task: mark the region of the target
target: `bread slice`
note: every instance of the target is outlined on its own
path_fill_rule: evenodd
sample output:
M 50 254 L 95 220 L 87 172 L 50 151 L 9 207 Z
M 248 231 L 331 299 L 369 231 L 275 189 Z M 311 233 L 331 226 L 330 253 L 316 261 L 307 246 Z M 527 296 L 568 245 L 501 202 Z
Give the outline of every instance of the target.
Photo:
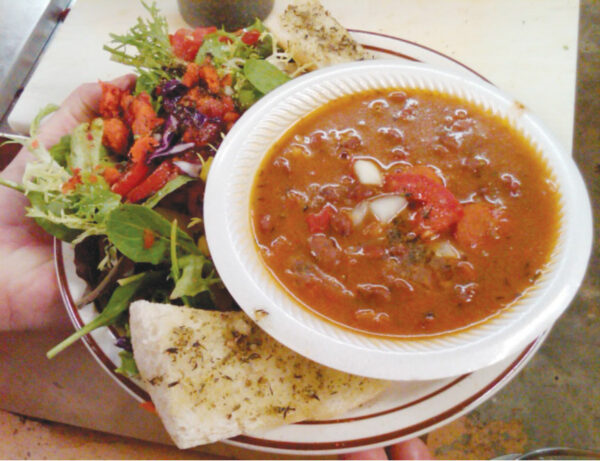
M 215 312 L 137 300 L 130 306 L 130 324 L 134 356 L 144 384 L 166 429 L 179 448 L 187 448 L 232 437 L 242 433 L 270 428 L 308 419 L 324 419 L 337 416 L 372 399 L 388 386 L 388 382 L 350 375 L 317 364 L 295 353 L 268 336 L 244 312 Z
M 308 70 L 312 70 L 340 63 L 368 59 L 373 59 L 372 55 L 353 39 L 347 31 L 322 5 L 318 0 L 292 0 L 282 13 L 269 16 L 265 23 L 276 38 L 280 46 L 292 57 L 299 67 L 303 67 Z

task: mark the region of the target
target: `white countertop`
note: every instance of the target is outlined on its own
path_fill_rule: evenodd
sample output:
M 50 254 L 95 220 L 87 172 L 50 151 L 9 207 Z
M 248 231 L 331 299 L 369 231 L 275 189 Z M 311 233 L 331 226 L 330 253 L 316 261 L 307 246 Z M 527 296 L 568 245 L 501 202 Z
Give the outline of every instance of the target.
M 437 50 L 473 69 L 528 106 L 550 129 L 569 152 L 572 146 L 576 69 L 579 4 L 577 0 L 446 0 L 322 0 L 323 5 L 346 27 L 383 33 L 403 38 Z M 107 80 L 130 71 L 128 67 L 110 61 L 108 53 L 101 49 L 109 40 L 109 32 L 123 33 L 145 12 L 137 0 L 77 0 L 64 23 L 60 26 L 7 121 L 16 132 L 26 132 L 31 121 L 39 109 L 49 103 L 60 103 L 75 86 L 88 81 Z M 174 0 L 160 0 L 156 3 L 167 18 L 171 30 L 184 25 Z M 272 15 L 285 6 L 285 0 L 277 0 Z

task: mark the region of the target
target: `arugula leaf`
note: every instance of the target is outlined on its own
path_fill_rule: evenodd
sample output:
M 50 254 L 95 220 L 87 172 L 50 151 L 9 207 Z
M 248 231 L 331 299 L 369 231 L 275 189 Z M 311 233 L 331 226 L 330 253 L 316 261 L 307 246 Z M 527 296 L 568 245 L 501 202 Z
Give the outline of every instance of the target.
M 219 283 L 220 281 L 215 272 L 211 261 L 203 255 L 187 255 L 178 259 L 179 266 L 182 270 L 181 276 L 176 282 L 175 287 L 169 298 L 174 299 L 181 298 L 185 296 L 194 296 L 209 289 L 212 284 Z
M 134 262 L 145 262 L 157 264 L 168 260 L 169 256 L 170 243 L 171 223 L 155 211 L 142 205 L 125 204 L 111 211 L 108 215 L 106 222 L 106 235 L 119 251 Z M 177 249 L 183 253 L 196 254 L 200 252 L 191 237 L 179 228 L 177 234 Z M 144 243 L 144 231 L 154 233 L 154 243 L 146 249 Z
M 78 186 L 75 192 L 76 201 L 73 204 L 77 211 L 78 215 L 100 223 L 104 222 L 111 211 L 117 208 L 121 205 L 121 195 L 111 191 L 103 179 L 99 178 L 95 183 L 85 182 Z
M 97 317 L 50 350 L 46 354 L 49 359 L 52 358 L 85 335 L 100 327 L 113 324 L 120 316 L 124 312 L 128 309 L 129 305 L 135 296 L 144 285 L 152 282 L 158 279 L 161 274 L 157 272 L 146 272 L 143 277 L 138 278 L 125 285 L 119 286 L 115 289 L 103 311 Z
M 238 89 L 237 94 L 237 101 L 240 107 L 245 110 L 251 106 L 261 98 L 264 94 L 259 91 L 249 82 L 245 81 L 243 85 Z
M 144 202 L 143 205 L 150 208 L 154 208 L 161 200 L 169 194 L 191 181 L 195 179 L 185 175 L 179 175 L 173 179 L 168 182 L 158 191 Z
M 234 43 L 239 39 L 235 35 L 222 31 L 218 31 L 214 33 L 206 35 L 196 55 L 195 60 L 196 64 L 202 64 L 205 60 L 207 56 L 211 56 L 212 62 L 215 66 L 219 67 L 229 60 L 236 56 Z M 227 37 L 232 42 L 223 41 L 220 39 L 223 37 Z
M 264 94 L 269 92 L 290 80 L 290 77 L 274 65 L 267 61 L 258 59 L 248 59 L 243 68 L 244 74 L 250 83 L 259 91 Z

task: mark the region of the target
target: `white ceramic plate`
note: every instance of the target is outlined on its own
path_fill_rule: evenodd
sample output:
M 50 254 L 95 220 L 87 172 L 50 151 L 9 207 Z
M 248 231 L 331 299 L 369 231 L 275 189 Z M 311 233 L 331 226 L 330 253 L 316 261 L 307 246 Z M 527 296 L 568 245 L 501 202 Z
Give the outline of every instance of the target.
M 473 409 L 496 393 L 519 372 L 542 344 L 546 333 L 519 351 L 493 366 L 456 377 L 429 381 L 407 381 L 395 383 L 386 393 L 362 408 L 330 421 L 296 424 L 259 434 L 239 436 L 224 442 L 246 448 L 285 454 L 308 455 L 326 455 L 385 445 L 423 434 L 447 423 Z M 352 31 L 357 40 L 382 58 L 396 58 L 409 62 L 425 62 L 460 73 L 483 78 L 463 65 L 435 51 L 414 43 L 397 38 L 366 31 Z M 75 275 L 74 254 L 70 245 L 55 242 L 55 260 L 59 283 L 65 305 L 75 327 L 79 328 L 92 319 L 96 314 L 90 305 L 78 311 L 73 303 L 85 290 L 85 283 Z M 150 399 L 135 380 L 129 379 L 115 372 L 119 364 L 118 349 L 115 345 L 116 338 L 110 328 L 100 328 L 81 339 L 92 355 L 117 383 L 123 387 L 132 397 L 141 402 Z

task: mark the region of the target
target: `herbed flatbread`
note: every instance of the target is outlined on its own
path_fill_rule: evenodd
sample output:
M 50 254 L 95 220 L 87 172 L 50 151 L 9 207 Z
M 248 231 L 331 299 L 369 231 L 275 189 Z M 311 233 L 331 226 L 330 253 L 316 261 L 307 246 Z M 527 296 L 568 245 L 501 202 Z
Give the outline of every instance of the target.
M 244 312 L 215 312 L 137 300 L 130 306 L 130 324 L 134 356 L 144 384 L 166 429 L 179 448 L 187 448 L 228 438 L 247 432 L 271 428 L 308 419 L 324 419 L 339 415 L 366 402 L 379 394 L 388 386 L 388 382 L 351 375 L 322 366 L 303 357 L 283 346 L 265 333 Z
M 347 30 L 326 10 L 318 0 L 292 0 L 282 13 L 268 18 L 265 23 L 276 38 L 279 45 L 292 57 L 299 67 L 311 70 L 345 62 L 372 59 L 373 55 L 365 49 L 351 37 Z

